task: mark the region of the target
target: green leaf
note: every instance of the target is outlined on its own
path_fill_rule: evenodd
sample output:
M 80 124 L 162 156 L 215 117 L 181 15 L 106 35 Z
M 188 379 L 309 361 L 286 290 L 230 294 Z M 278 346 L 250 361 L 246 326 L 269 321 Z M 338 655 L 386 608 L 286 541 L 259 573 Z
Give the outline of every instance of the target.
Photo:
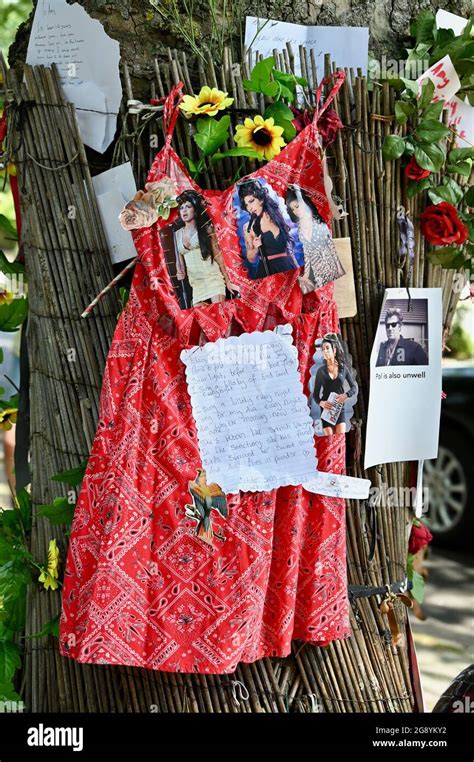
M 17 645 L 10 641 L 0 641 L 0 684 L 4 684 L 8 683 L 12 680 L 17 669 L 21 667 L 21 658 L 20 651 Z
M 460 251 L 459 247 L 448 246 L 446 247 L 441 247 L 428 252 L 428 260 L 434 265 L 439 265 L 445 269 L 458 269 L 463 266 L 465 259 L 464 254 Z
M 51 504 L 43 504 L 38 507 L 38 514 L 48 519 L 54 525 L 72 522 L 75 506 L 67 501 L 69 500 L 64 497 L 56 497 Z
M 16 331 L 23 322 L 26 317 L 28 309 L 28 302 L 27 298 L 18 298 L 7 304 L 0 305 L 0 331 L 4 331 L 9 332 Z
M 43 627 L 40 632 L 35 633 L 26 637 L 26 639 L 34 639 L 38 638 L 43 637 L 50 634 L 55 637 L 59 637 L 59 630 L 60 616 L 58 615 L 47 622 Z
M 3 609 L 0 610 L 0 620 L 9 630 L 20 631 L 24 628 L 26 609 L 26 592 L 27 586 L 31 581 L 31 574 L 27 565 L 23 560 L 14 559 L 0 566 L 0 595 L 3 599 Z
M 448 154 L 448 160 L 449 164 L 455 164 L 464 161 L 468 159 L 474 159 L 474 147 L 470 148 L 464 148 L 452 149 Z
M 264 114 L 264 118 L 273 118 L 276 125 L 283 127 L 284 131 L 282 135 L 286 142 L 291 141 L 296 136 L 297 131 L 292 122 L 295 117 L 293 113 L 289 107 L 281 101 L 277 101 L 267 107 Z
M 434 43 L 434 36 L 436 28 L 436 22 L 434 14 L 429 9 L 423 9 L 419 14 L 415 22 L 410 27 L 411 34 L 416 37 L 416 43 Z
M 187 169 L 193 176 L 197 174 L 198 174 L 198 169 L 196 163 L 191 159 L 185 156 L 181 157 L 181 158 Z
M 13 702 L 17 703 L 22 702 L 21 696 L 16 692 L 12 681 L 5 683 L 0 683 L 0 701 L 9 702 Z
M 226 157 L 246 157 L 250 158 L 261 159 L 261 156 L 262 155 L 250 148 L 244 147 L 236 147 L 223 152 L 215 153 L 211 158 L 211 162 L 216 162 Z
M 4 215 L 0 213 L 0 229 L 5 233 L 7 238 L 17 242 L 18 236 L 16 228 L 12 224 L 10 220 Z
M 422 143 L 418 143 L 415 147 L 415 158 L 419 166 L 432 172 L 437 172 L 443 164 L 445 159 L 445 154 L 442 148 L 438 144 Z
M 424 595 L 425 582 L 423 577 L 420 573 L 413 569 L 413 576 L 412 580 L 413 586 L 411 592 L 412 596 L 420 605 L 423 603 Z
M 406 90 L 413 95 L 417 97 L 419 90 L 419 86 L 417 82 L 413 80 L 402 77 L 399 78 L 403 85 Z
M 474 185 L 473 185 L 468 188 L 468 189 L 464 196 L 463 201 L 468 207 L 474 207 Z
M 393 135 L 388 135 L 385 139 L 383 145 L 382 151 L 383 157 L 385 161 L 395 160 L 401 157 L 404 152 L 405 148 L 405 143 L 403 139 L 399 136 Z
M 422 113 L 423 117 L 423 120 L 428 119 L 438 120 L 441 115 L 444 105 L 444 101 L 441 100 L 431 103 L 424 108 Z
M 416 129 L 416 135 L 421 141 L 429 143 L 432 142 L 436 142 L 446 137 L 450 134 L 450 130 L 440 122 L 432 119 L 423 119 L 418 125 Z
M 82 482 L 88 462 L 87 459 L 80 464 L 80 465 L 62 472 L 51 477 L 51 480 L 63 483 L 73 487 L 78 486 Z
M 434 204 L 437 204 L 445 200 L 455 206 L 458 204 L 463 196 L 463 191 L 457 183 L 451 178 L 445 177 L 443 180 L 442 185 L 434 188 L 427 193 Z
M 229 136 L 230 116 L 226 115 L 219 120 L 208 118 L 198 119 L 196 123 L 197 132 L 194 133 L 193 138 L 205 156 L 208 156 L 215 153 L 220 146 L 225 143 Z
M 5 255 L 3 251 L 0 250 L 0 271 L 8 275 L 13 274 L 21 274 L 25 277 L 25 266 L 19 262 L 10 262 Z
M 265 94 L 273 97 L 278 93 L 279 89 L 278 83 L 270 79 L 274 66 L 274 58 L 272 56 L 258 62 L 254 67 L 251 72 L 249 80 L 244 80 L 243 85 L 246 90 Z
M 468 158 L 468 160 L 456 163 L 457 164 L 449 164 L 449 163 L 445 165 L 445 171 L 452 174 L 459 174 L 463 176 L 469 177 L 471 173 L 472 169 L 472 160 Z
M 418 103 L 418 108 L 423 109 L 431 103 L 433 97 L 434 91 L 434 82 L 428 78 L 426 82 L 422 85 L 421 90 L 421 94 Z
M 430 178 L 425 178 L 418 181 L 410 180 L 408 183 L 406 192 L 408 197 L 411 198 L 431 187 L 432 184 Z
M 415 113 L 415 108 L 413 104 L 408 102 L 400 101 L 395 101 L 395 115 L 396 123 L 400 125 L 406 123 L 409 117 Z
M 18 503 L 18 507 L 20 514 L 23 526 L 26 531 L 31 531 L 32 517 L 31 496 L 24 487 L 21 491 L 16 494 L 16 496 Z

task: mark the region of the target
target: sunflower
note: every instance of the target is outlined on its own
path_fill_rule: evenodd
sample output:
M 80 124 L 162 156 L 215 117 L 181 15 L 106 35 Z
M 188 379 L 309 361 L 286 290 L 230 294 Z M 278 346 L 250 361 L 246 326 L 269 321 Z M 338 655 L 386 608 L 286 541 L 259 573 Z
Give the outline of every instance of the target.
M 9 430 L 12 428 L 12 424 L 16 423 L 18 410 L 15 408 L 6 408 L 4 409 L 0 409 L 0 430 Z
M 254 119 L 246 118 L 243 125 L 237 125 L 234 138 L 239 147 L 249 147 L 261 154 L 264 159 L 269 160 L 280 153 L 282 147 L 286 145 L 282 135 L 284 128 L 274 124 L 274 120 L 272 117 L 265 119 L 258 114 Z
M 51 588 L 53 590 L 58 589 L 58 584 L 57 580 L 58 576 L 59 550 L 55 539 L 49 541 L 48 556 L 48 562 L 47 569 L 43 569 L 39 577 L 39 581 L 43 583 L 45 589 Z
M 6 290 L 4 290 L 0 285 L 0 306 L 8 304 L 10 304 L 14 299 L 15 298 L 13 293 Z
M 198 95 L 185 95 L 179 107 L 188 117 L 195 114 L 200 115 L 215 116 L 219 111 L 224 109 L 231 105 L 234 99 L 227 97 L 227 92 L 221 91 L 216 88 L 211 88 L 204 85 Z

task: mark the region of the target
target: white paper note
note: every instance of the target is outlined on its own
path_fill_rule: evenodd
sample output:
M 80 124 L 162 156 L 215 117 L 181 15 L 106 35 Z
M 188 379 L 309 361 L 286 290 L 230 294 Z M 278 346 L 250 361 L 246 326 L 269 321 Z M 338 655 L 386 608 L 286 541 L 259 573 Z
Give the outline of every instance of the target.
M 461 85 L 459 78 L 449 55 L 447 55 L 434 64 L 428 69 L 415 81 L 421 86 L 426 79 L 431 79 L 434 84 L 434 92 L 432 98 L 432 102 L 441 100 L 448 102 L 455 94 L 460 89 Z
M 125 204 L 133 198 L 137 190 L 130 162 L 126 162 L 102 173 L 93 177 L 92 182 L 96 196 L 103 225 L 108 244 L 112 262 L 116 263 L 136 257 L 136 249 L 130 231 L 124 230 L 120 224 L 118 217 Z
M 370 387 L 364 467 L 391 462 L 430 459 L 437 457 L 441 404 L 442 378 L 441 366 L 442 346 L 442 297 L 440 288 L 411 288 L 409 301 L 406 290 L 391 288 L 385 291 L 379 324 L 370 360 Z
M 79 124 L 84 143 L 102 154 L 112 141 L 116 130 L 117 115 L 122 97 L 122 91 L 119 73 L 120 49 L 119 43 L 107 35 L 100 21 L 89 16 L 83 7 L 76 3 L 70 5 L 64 0 L 38 0 L 29 40 L 26 60 L 28 64 L 49 66 L 53 63 L 57 64 L 62 86 L 68 85 L 64 95 L 76 105 Z M 102 94 L 100 99 L 97 95 L 97 90 Z M 87 92 L 91 95 L 88 101 Z
M 329 53 L 333 62 L 340 68 L 361 68 L 364 75 L 367 75 L 368 59 L 368 27 L 309 26 L 265 19 L 250 16 L 246 18 L 245 46 L 267 57 L 272 56 L 274 48 L 279 51 L 285 49 L 287 42 L 291 42 L 295 58 L 295 74 L 300 75 L 301 71 L 299 55 L 299 46 L 303 45 L 309 50 L 314 49 L 318 79 L 324 76 L 324 53 Z
M 448 120 L 449 126 L 457 132 L 456 143 L 457 147 L 462 148 L 471 147 L 474 143 L 474 108 L 468 102 L 464 102 L 455 95 L 449 102 L 445 104 L 445 108 L 449 109 Z
M 313 478 L 318 473 L 311 418 L 298 367 L 297 351 L 292 342 L 291 326 L 286 325 L 275 331 L 255 332 L 212 342 L 181 352 L 181 358 L 186 367 L 187 382 L 197 429 L 202 463 L 208 475 L 208 480 L 219 484 L 225 493 L 235 493 L 239 491 L 266 491 L 287 485 L 299 485 Z
M 457 37 L 462 33 L 462 32 L 467 23 L 466 19 L 450 12 L 440 9 L 436 12 L 436 27 L 439 29 L 452 29 Z

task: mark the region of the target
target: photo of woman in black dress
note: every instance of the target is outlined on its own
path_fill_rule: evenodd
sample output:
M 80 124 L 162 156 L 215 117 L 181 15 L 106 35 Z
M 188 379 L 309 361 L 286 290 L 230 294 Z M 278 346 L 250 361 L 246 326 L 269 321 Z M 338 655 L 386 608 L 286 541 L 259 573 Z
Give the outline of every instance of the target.
M 358 387 L 353 377 L 353 373 L 339 338 L 336 334 L 326 334 L 322 339 L 320 346 L 322 361 L 315 373 L 314 386 L 312 397 L 316 411 L 315 419 L 321 421 L 322 431 L 325 436 L 329 436 L 346 433 L 346 422 L 347 414 L 346 403 L 350 398 L 356 398 L 358 391 Z M 353 399 L 351 407 L 356 403 Z
M 245 244 L 245 257 L 251 265 L 257 262 L 257 268 L 248 271 L 251 278 L 261 278 L 273 274 L 287 271 L 299 267 L 298 263 L 294 255 L 294 242 L 291 235 L 290 226 L 285 220 L 277 201 L 272 198 L 267 188 L 256 180 L 248 180 L 238 186 L 238 191 L 240 206 L 243 211 L 250 215 L 250 219 L 245 223 L 242 231 Z

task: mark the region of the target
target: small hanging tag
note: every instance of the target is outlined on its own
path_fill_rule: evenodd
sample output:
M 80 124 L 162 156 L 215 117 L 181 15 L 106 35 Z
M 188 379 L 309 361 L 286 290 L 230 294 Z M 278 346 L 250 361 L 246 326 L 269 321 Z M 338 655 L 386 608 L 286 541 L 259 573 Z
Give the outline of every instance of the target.
M 326 153 L 323 151 L 322 158 L 323 176 L 324 182 L 324 186 L 330 209 L 332 218 L 339 219 L 349 215 L 343 208 L 342 203 L 338 204 L 337 205 L 332 195 L 333 191 L 333 183 L 328 171 Z

